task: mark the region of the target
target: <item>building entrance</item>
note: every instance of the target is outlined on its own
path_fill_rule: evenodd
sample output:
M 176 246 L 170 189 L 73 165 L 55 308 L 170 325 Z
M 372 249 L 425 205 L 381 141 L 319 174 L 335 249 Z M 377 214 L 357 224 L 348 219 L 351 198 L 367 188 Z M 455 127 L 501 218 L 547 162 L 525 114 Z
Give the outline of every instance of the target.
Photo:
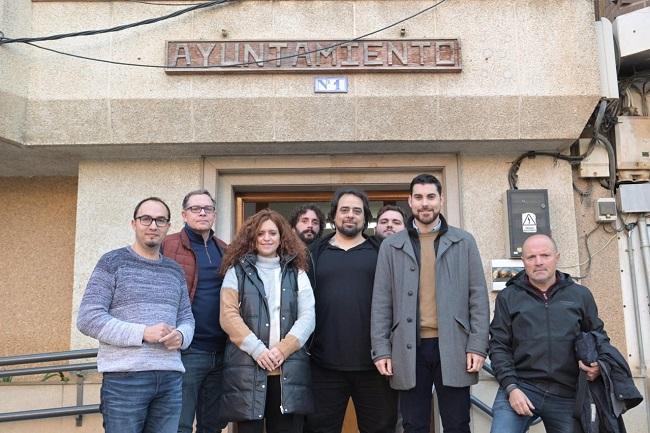
M 260 192 L 236 193 L 235 197 L 236 203 L 236 225 L 237 229 L 241 226 L 244 220 L 262 209 L 269 208 L 278 212 L 288 219 L 295 208 L 301 204 L 314 203 L 327 215 L 330 208 L 330 201 L 334 192 L 326 191 L 313 191 L 311 192 Z M 372 235 L 376 225 L 377 213 L 382 206 L 390 204 L 400 206 L 409 216 L 410 214 L 407 202 L 408 191 L 369 191 L 365 191 L 369 198 L 371 211 L 373 218 L 369 225 L 367 234 Z M 325 233 L 330 233 L 333 229 L 330 223 L 326 223 Z

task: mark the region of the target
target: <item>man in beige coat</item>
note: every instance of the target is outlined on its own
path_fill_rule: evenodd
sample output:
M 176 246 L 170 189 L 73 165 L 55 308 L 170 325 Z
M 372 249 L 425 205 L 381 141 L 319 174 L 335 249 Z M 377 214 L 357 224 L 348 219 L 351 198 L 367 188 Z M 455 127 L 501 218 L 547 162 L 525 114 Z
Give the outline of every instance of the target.
M 416 177 L 411 181 L 409 202 L 413 215 L 406 224 L 407 229 L 388 238 L 381 245 L 374 282 L 371 323 L 372 358 L 380 373 L 390 378 L 391 386 L 400 391 L 400 405 L 405 433 L 424 433 L 430 431 L 432 387 L 435 383 L 444 433 L 469 433 L 470 385 L 475 384 L 487 354 L 489 310 L 487 291 L 480 255 L 472 234 L 448 225 L 440 213 L 443 202 L 441 183 L 433 176 L 424 174 Z

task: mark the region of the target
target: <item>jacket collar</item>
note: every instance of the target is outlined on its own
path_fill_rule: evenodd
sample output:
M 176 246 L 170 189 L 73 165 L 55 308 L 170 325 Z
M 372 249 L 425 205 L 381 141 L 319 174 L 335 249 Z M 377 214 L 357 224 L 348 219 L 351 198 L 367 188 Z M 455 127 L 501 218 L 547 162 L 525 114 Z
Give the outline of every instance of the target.
M 189 241 L 192 241 L 198 243 L 204 244 L 206 243 L 201 235 L 195 232 L 186 224 L 185 224 L 183 228 L 183 230 L 186 234 Z M 214 232 L 211 228 L 209 235 L 207 239 L 209 240 L 213 238 L 214 234 Z
M 539 296 L 540 290 L 531 285 L 525 270 L 523 270 L 506 282 L 506 287 L 512 285 Z M 551 296 L 559 290 L 574 283 L 574 282 L 570 275 L 556 270 L 556 282 L 553 287 L 549 288 L 549 295 Z

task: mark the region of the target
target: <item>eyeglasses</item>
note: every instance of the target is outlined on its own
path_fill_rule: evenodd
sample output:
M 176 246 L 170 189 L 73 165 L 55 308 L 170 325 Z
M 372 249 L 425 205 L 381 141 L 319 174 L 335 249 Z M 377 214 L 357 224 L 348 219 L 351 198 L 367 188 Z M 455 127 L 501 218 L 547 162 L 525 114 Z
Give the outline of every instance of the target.
M 148 227 L 155 221 L 156 226 L 160 228 L 168 226 L 170 223 L 170 219 L 164 217 L 160 217 L 154 218 L 148 215 L 144 215 L 134 218 L 139 221 L 141 225 Z
M 206 214 L 211 214 L 215 212 L 215 207 L 213 206 L 200 206 L 196 205 L 198 206 L 192 206 L 185 208 L 185 210 L 189 210 L 191 213 L 198 214 L 203 210 Z

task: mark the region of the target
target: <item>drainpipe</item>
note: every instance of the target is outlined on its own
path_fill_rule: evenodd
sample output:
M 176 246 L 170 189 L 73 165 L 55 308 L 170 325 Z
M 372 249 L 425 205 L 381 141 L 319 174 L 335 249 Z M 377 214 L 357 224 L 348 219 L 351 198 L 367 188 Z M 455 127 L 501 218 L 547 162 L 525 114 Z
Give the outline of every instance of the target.
M 639 363 L 640 375 L 645 378 L 646 376 L 646 367 L 645 354 L 640 313 L 640 307 L 638 289 L 636 279 L 636 268 L 634 254 L 634 248 L 632 236 L 634 230 L 639 230 L 640 228 L 641 219 L 637 217 L 637 221 L 634 225 L 634 229 L 628 231 L 627 240 L 627 249 L 630 271 L 630 279 L 633 297 L 633 305 L 635 317 L 637 342 L 639 353 Z M 643 228 L 645 231 L 646 227 L 645 220 L 643 220 Z M 647 231 L 645 236 L 647 239 Z
M 637 226 L 640 236 L 640 247 L 645 270 L 644 274 L 645 282 L 645 286 L 650 295 L 650 241 L 648 233 L 648 228 L 647 219 L 649 215 L 647 214 L 642 216 L 639 219 Z M 645 364 L 643 364 L 644 372 L 645 370 Z

